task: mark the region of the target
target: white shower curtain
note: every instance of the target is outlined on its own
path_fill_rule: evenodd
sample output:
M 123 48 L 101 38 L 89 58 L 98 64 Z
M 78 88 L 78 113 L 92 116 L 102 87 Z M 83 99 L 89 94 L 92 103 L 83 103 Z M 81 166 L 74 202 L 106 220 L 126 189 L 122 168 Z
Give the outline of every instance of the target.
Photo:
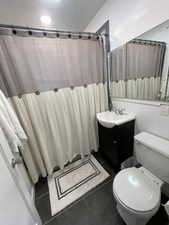
M 126 81 L 122 80 L 115 82 L 117 81 L 113 81 L 111 84 L 111 93 L 112 97 L 127 98 L 145 100 L 158 100 L 159 96 L 161 79 L 160 77 L 146 77 L 142 79 L 142 78 L 128 80 Z
M 128 80 L 127 83 L 127 98 L 139 99 L 144 100 L 158 100 L 159 96 L 158 97 L 160 90 L 161 77 L 145 77 L 147 78 L 132 80 Z
M 38 178 L 41 174 L 45 177 L 47 174 L 51 174 L 56 166 L 62 168 L 69 161 L 70 161 L 77 155 L 84 156 L 90 154 L 91 150 L 97 151 L 98 147 L 96 113 L 99 112 L 104 111 L 108 108 L 107 103 L 106 88 L 106 84 L 100 83 L 98 84 L 91 84 L 86 87 L 76 87 L 72 90 L 71 88 L 63 88 L 56 92 L 52 91 L 42 92 L 40 95 L 30 94 L 23 95 L 22 98 L 14 97 L 10 98 L 10 101 L 14 108 L 19 118 L 28 137 L 28 142 L 24 149 L 23 153 L 29 172 L 34 183 L 37 182 Z
M 112 80 L 111 89 L 112 97 L 127 98 L 146 100 L 157 100 L 159 99 L 161 79 L 165 49 L 166 48 L 165 43 L 148 41 L 144 40 L 140 40 L 134 39 L 134 40 L 112 51 Z
M 15 110 L 28 137 L 28 142 L 22 151 L 23 156 L 31 177 L 35 184 L 38 180 L 39 176 L 44 176 L 51 175 L 55 167 L 63 168 L 66 163 L 71 161 L 77 155 L 84 156 L 90 154 L 91 150 L 97 151 L 98 147 L 96 113 L 107 109 L 106 89 L 104 84 L 103 61 L 103 45 L 97 34 L 89 35 L 70 34 L 51 32 L 23 30 L 0 28 L 0 87 L 7 96 L 10 97 L 10 101 Z
M 126 82 L 124 80 L 120 80 L 116 82 L 116 81 L 111 82 L 111 96 L 114 97 L 125 98 L 126 96 Z

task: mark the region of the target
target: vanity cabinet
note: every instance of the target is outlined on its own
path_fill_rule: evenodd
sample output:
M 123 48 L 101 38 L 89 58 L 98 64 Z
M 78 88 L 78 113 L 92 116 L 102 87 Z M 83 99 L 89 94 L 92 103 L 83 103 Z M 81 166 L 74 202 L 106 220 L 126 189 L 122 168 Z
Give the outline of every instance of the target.
M 121 163 L 133 154 L 134 135 L 135 119 L 131 121 L 127 122 L 117 126 L 115 126 L 112 128 L 108 128 L 104 127 L 98 122 L 99 142 L 99 150 L 111 164 L 113 168 L 117 171 L 121 168 L 120 167 Z

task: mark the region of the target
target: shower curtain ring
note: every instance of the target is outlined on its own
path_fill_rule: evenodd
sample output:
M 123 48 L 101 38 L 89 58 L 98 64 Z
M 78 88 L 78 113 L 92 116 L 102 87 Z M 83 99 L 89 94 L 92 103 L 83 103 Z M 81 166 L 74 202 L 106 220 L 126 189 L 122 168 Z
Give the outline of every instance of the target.
M 14 28 L 14 30 L 12 30 L 12 32 L 15 36 L 17 33 L 17 32 Z
M 22 98 L 22 94 L 18 94 L 18 98 L 22 99 L 20 98 Z
M 54 92 L 57 92 L 58 90 L 58 88 L 54 88 Z
M 36 95 L 40 95 L 40 91 L 36 91 L 35 93 Z

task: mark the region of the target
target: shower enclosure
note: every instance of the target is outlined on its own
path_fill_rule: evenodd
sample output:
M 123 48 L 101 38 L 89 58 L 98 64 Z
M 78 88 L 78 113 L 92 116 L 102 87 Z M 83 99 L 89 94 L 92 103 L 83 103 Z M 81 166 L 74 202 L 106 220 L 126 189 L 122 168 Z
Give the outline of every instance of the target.
M 59 32 L 61 31 L 1 25 L 0 28 L 0 87 L 9 99 L 28 137 L 28 141 L 25 145 L 22 154 L 29 172 L 31 179 L 35 184 L 38 180 L 39 176 L 46 176 L 53 173 L 53 171 L 56 167 L 63 168 L 66 163 L 71 162 L 75 156 L 83 157 L 98 149 L 98 137 L 97 130 L 96 113 L 107 110 L 108 109 L 107 98 L 107 51 L 105 51 L 105 42 L 104 36 L 96 33 Z

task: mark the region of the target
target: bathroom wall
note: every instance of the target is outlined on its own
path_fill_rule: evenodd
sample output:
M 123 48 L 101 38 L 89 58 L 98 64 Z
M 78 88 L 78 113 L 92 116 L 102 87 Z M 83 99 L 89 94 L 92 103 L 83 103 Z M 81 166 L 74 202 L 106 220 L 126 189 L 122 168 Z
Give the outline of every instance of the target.
M 124 108 L 129 112 L 132 112 L 136 114 L 136 128 L 135 132 L 138 133 L 142 131 L 146 131 L 165 138 L 169 139 L 169 116 L 164 116 L 163 113 L 164 115 L 163 109 L 164 105 L 159 105 L 161 104 L 160 102 L 142 101 L 135 100 L 119 99 L 114 99 L 113 102 L 117 107 Z
M 169 19 L 168 9 L 169 7 L 169 0 L 159 0 L 155 1 L 151 0 L 144 0 L 140 1 L 130 0 L 107 0 L 106 2 L 89 24 L 86 28 L 85 31 L 95 32 L 105 21 L 109 20 L 110 24 L 110 32 L 111 50 L 142 34 L 147 31 L 165 21 Z M 168 139 L 169 139 L 169 116 L 161 116 L 161 110 L 160 103 L 130 100 L 130 101 L 116 99 L 116 100 L 112 102 L 118 106 L 124 108 L 128 111 L 136 113 L 136 133 L 143 131 L 147 131 Z
M 121 108 L 124 108 L 129 112 L 135 113 L 136 117 L 136 123 L 135 132 L 136 134 L 142 131 L 150 132 L 151 133 L 159 136 L 165 138 L 169 139 L 169 116 L 163 116 L 164 112 L 162 107 L 165 105 L 160 105 L 161 103 L 160 102 L 142 101 L 127 99 L 114 99 L 113 102 L 114 105 Z M 169 198 L 169 185 L 165 184 L 162 190 L 165 195 Z
M 136 1 L 134 0 L 107 0 L 106 2 L 98 12 L 88 25 L 85 30 L 86 31 L 94 32 L 98 30 L 105 21 L 109 20 L 110 24 L 110 33 L 111 49 L 113 49 L 140 35 L 145 32 L 152 28 L 168 19 L 169 19 L 168 9 L 169 9 L 169 0 L 155 0 L 157 1 L 149 0 Z

